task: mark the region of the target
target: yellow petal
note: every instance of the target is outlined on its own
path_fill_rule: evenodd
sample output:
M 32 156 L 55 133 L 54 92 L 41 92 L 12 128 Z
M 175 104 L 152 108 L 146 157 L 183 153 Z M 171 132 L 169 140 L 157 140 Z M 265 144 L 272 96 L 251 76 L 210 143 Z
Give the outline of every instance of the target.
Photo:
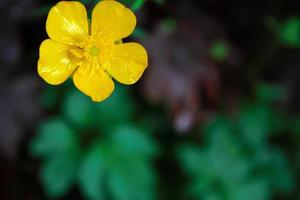
M 137 43 L 126 43 L 117 45 L 113 49 L 111 55 L 113 55 L 109 58 L 104 66 L 107 71 L 119 82 L 125 84 L 132 84 L 139 80 L 148 65 L 148 58 L 147 53 L 143 46 Z
M 49 39 L 48 39 L 44 41 L 43 42 L 40 47 L 40 55 L 38 63 L 38 72 L 41 77 L 47 82 L 50 84 L 55 85 L 60 84 L 63 82 L 72 74 L 76 67 L 76 63 L 75 60 L 70 53 L 70 49 L 73 47 L 69 45 L 65 45 L 58 43 L 57 43 Z
M 107 0 L 106 1 L 102 1 L 97 4 L 93 11 L 92 16 L 92 25 L 91 32 L 92 30 L 92 35 L 96 40 L 101 41 L 105 41 L 109 39 L 113 40 L 113 41 L 117 40 L 122 39 L 130 35 L 133 31 L 136 25 L 136 18 L 133 12 L 117 1 Z
M 88 37 L 88 26 L 87 13 L 85 7 L 81 3 L 73 1 L 61 1 L 51 8 L 50 12 L 49 12 L 46 24 L 46 29 L 48 34 L 50 38 L 57 42 L 64 44 L 76 45 L 77 46 L 82 46 L 82 42 Z
M 99 69 L 99 65 L 97 62 L 93 62 L 85 61 L 80 67 L 74 74 L 73 77 L 73 81 L 76 87 L 81 91 L 88 96 L 92 98 L 93 101 L 98 102 L 105 100 L 106 98 L 110 96 L 114 89 L 114 84 L 111 78 L 100 68 Z

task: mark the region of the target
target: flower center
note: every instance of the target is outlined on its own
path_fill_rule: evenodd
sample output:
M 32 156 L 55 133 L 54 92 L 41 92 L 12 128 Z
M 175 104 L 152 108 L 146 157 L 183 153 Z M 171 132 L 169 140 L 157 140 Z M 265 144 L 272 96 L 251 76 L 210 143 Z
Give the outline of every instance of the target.
M 100 51 L 98 50 L 100 49 L 95 46 L 92 46 L 89 50 L 89 54 L 92 56 L 98 56 Z

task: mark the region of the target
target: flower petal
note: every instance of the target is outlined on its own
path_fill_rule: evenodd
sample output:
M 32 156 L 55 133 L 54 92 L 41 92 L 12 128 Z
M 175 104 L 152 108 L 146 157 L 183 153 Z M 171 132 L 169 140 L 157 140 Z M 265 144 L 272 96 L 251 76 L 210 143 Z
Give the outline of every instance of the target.
M 93 11 L 92 16 L 92 28 L 91 26 L 92 35 L 96 40 L 100 40 L 104 41 L 110 39 L 114 41 L 117 40 L 122 39 L 130 35 L 133 31 L 136 25 L 136 18 L 133 12 L 120 3 L 116 1 L 110 0 L 106 0 L 104 1 L 100 1 L 96 6 Z
M 126 84 L 133 84 L 139 80 L 148 65 L 148 58 L 147 53 L 143 46 L 137 43 L 126 43 L 120 44 L 115 46 L 111 53 L 112 57 L 109 58 L 106 63 L 108 63 L 104 67 L 115 79 L 121 83 Z
M 93 101 L 98 102 L 105 100 L 106 98 L 110 96 L 114 89 L 114 84 L 111 78 L 100 68 L 98 63 L 97 62 L 93 62 L 85 61 L 74 74 L 73 77 L 73 81 L 76 87 L 86 95 L 91 97 Z
M 48 40 L 43 41 L 40 47 L 40 55 L 38 63 L 38 72 L 41 77 L 47 82 L 50 84 L 55 85 L 61 84 L 63 82 L 71 75 L 77 66 L 75 60 L 70 53 L 72 46 L 68 45 L 64 45 L 53 41 L 50 39 L 46 39 Z
M 82 46 L 82 42 L 88 37 L 88 26 L 87 13 L 85 7 L 81 3 L 73 1 L 61 1 L 51 8 L 50 12 L 49 12 L 46 24 L 46 29 L 48 34 L 50 38 L 57 42 L 64 44 L 76 45 L 77 46 Z

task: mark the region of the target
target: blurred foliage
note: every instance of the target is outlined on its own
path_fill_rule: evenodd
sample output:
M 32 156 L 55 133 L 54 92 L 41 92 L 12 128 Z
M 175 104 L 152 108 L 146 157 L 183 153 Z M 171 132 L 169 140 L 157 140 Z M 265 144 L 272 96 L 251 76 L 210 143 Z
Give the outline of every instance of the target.
M 190 178 L 187 191 L 188 195 L 197 199 L 219 199 L 244 200 L 247 196 L 254 200 L 260 200 L 271 199 L 276 195 L 284 196 L 284 194 L 292 191 L 295 179 L 291 171 L 287 157 L 284 151 L 271 143 L 270 140 L 274 134 L 279 133 L 288 128 L 284 115 L 272 108 L 269 100 L 278 98 L 278 94 L 280 89 L 266 85 L 260 85 L 257 90 L 257 101 L 243 103 L 236 115 L 231 117 L 221 116 L 214 118 L 204 128 L 203 144 L 199 145 L 193 144 L 184 144 L 178 149 L 179 160 L 184 170 Z
M 151 165 L 152 158 L 156 155 L 157 151 L 153 141 L 149 138 L 144 136 L 141 130 L 129 125 L 125 126 L 119 126 L 112 132 L 110 134 L 106 140 L 101 141 L 97 144 L 93 145 L 91 150 L 88 153 L 79 171 L 79 179 L 82 190 L 90 199 L 107 199 L 110 195 L 114 199 L 126 200 L 135 199 L 148 200 L 155 199 L 155 187 L 156 177 Z M 109 191 L 109 196 L 105 195 L 104 187 Z
M 156 174 L 152 165 L 154 159 L 158 153 L 157 145 L 150 136 L 149 132 L 138 126 L 133 123 L 134 109 L 133 101 L 126 90 L 121 86 L 117 86 L 113 96 L 101 104 L 92 103 L 88 98 L 74 89 L 65 94 L 62 104 L 62 113 L 55 118 L 46 120 L 41 124 L 36 137 L 32 142 L 31 147 L 31 152 L 33 156 L 43 159 L 41 171 L 41 180 L 49 196 L 54 197 L 61 197 L 69 191 L 76 182 L 87 199 L 107 199 L 111 197 L 117 200 L 128 200 L 132 199 L 143 200 L 148 200 L 155 199 Z M 58 95 L 50 89 L 45 91 L 45 96 L 50 98 L 52 103 Z M 49 102 L 45 101 L 45 105 L 49 106 Z
M 282 85 L 274 85 L 254 82 L 254 98 L 245 95 L 239 101 L 236 112 L 230 111 L 222 113 L 219 108 L 212 111 L 217 113 L 208 119 L 202 116 L 210 112 L 201 107 L 201 117 L 204 121 L 193 121 L 197 127 L 191 130 L 191 135 L 181 135 L 179 140 L 173 134 L 171 124 L 166 118 L 178 114 L 183 101 L 188 105 L 197 105 L 203 100 L 206 104 L 214 100 L 200 99 L 204 92 L 199 92 L 203 86 L 209 86 L 207 92 L 214 97 L 214 92 L 224 89 L 218 87 L 218 68 L 205 68 L 206 63 L 199 63 L 194 61 L 210 59 L 193 53 L 208 54 L 211 60 L 220 62 L 231 59 L 233 49 L 229 39 L 220 40 L 221 36 L 211 37 L 211 31 L 204 32 L 208 23 L 196 23 L 189 27 L 188 21 L 163 15 L 154 19 L 161 22 L 159 28 L 150 31 L 144 27 L 137 27 L 132 36 L 145 40 L 151 37 L 155 40 L 148 40 L 157 48 L 151 51 L 152 59 L 155 52 L 161 56 L 155 66 L 153 61 L 151 68 L 158 67 L 158 72 L 150 82 L 150 86 L 155 92 L 160 91 L 155 83 L 163 87 L 158 96 L 172 99 L 168 104 L 174 104 L 176 114 L 161 108 L 146 107 L 142 99 L 137 99 L 125 86 L 117 85 L 112 97 L 101 103 L 92 103 L 90 99 L 71 87 L 71 81 L 59 87 L 46 86 L 41 97 L 41 103 L 47 115 L 40 125 L 35 136 L 30 143 L 30 154 L 40 160 L 39 177 L 44 189 L 50 198 L 69 198 L 68 192 L 78 189 L 84 199 L 97 200 L 145 200 L 164 199 L 239 200 L 251 199 L 255 200 L 286 199 L 294 192 L 300 167 L 300 148 L 298 144 L 300 140 L 300 119 L 289 115 L 280 110 L 277 105 L 287 95 Z M 270 20 L 270 24 L 276 33 L 280 42 L 287 47 L 300 47 L 300 20 L 296 17 L 291 17 L 280 23 Z M 160 4 L 167 3 L 163 0 L 119 0 L 134 11 L 143 12 L 143 5 L 150 1 Z M 284 145 L 275 141 L 283 138 L 293 140 L 294 155 L 288 155 Z M 183 110 L 183 122 L 193 119 L 198 119 L 194 113 L 190 115 L 188 111 L 198 111 L 198 106 Z M 34 14 L 37 16 L 46 15 L 54 3 L 35 8 Z M 81 0 L 87 7 L 89 14 L 99 0 Z M 171 168 L 156 165 L 157 158 L 164 165 L 165 160 L 171 160 Z M 185 95 L 179 92 L 189 92 L 191 88 L 200 93 Z M 177 9 L 184 13 L 189 11 L 179 5 Z M 163 70 L 165 66 L 170 67 L 167 77 Z M 169 180 L 165 173 L 169 173 L 176 178 Z M 162 182 L 171 187 L 170 195 Z M 157 172 L 162 168 L 167 171 L 160 174 L 160 180 Z M 163 132 L 162 138 L 157 138 L 156 132 Z M 169 49 L 174 50 L 175 57 L 170 56 Z M 197 46 L 208 42 L 208 46 L 201 48 Z M 203 81 L 198 81 L 198 74 L 202 74 Z M 177 171 L 176 164 L 182 167 L 182 171 Z M 159 77 L 170 82 L 159 82 Z M 162 11 L 156 11 L 155 15 L 160 16 Z M 170 60 L 171 67 L 163 59 Z M 164 43 L 170 38 L 171 43 Z M 155 109 L 159 110 L 159 114 L 155 113 Z M 181 197 L 183 189 L 186 193 Z M 174 101 L 175 96 L 180 100 Z M 219 28 L 212 31 L 219 32 Z M 164 146 L 157 143 L 164 142 Z M 158 46 L 163 48 L 158 51 Z M 206 34 L 210 37 L 202 37 Z M 179 182 L 174 184 L 172 180 Z
M 73 88 L 67 86 L 61 88 L 68 91 L 64 93 L 61 105 L 61 112 L 57 117 L 45 120 L 41 125 L 36 136 L 30 145 L 32 155 L 42 159 L 40 177 L 45 189 L 50 197 L 63 197 L 76 183 L 86 199 L 147 200 L 157 199 L 159 194 L 157 192 L 158 182 L 153 160 L 160 154 L 158 146 L 149 132 L 152 128 L 146 124 L 151 123 L 144 113 L 145 119 L 136 119 L 135 114 L 138 109 L 126 86 L 117 85 L 113 96 L 101 104 L 92 103 L 88 98 Z M 273 137 L 287 130 L 298 131 L 299 126 L 298 120 L 291 121 L 278 109 L 274 109 L 273 104 L 284 96 L 284 89 L 277 85 L 259 83 L 256 88 L 254 100 L 242 100 L 237 113 L 233 115 L 221 115 L 214 118 L 201 128 L 203 135 L 203 143 L 198 145 L 185 142 L 174 149 L 181 167 L 188 178 L 185 199 L 222 199 L 243 200 L 248 195 L 254 200 L 272 199 L 275 195 L 284 196 L 293 190 L 295 179 L 285 152 L 278 146 L 270 142 Z M 43 99 L 46 110 L 50 108 L 61 98 L 51 87 L 44 91 L 44 97 L 49 97 L 50 101 Z
M 127 122 L 132 120 L 133 114 L 135 109 L 135 105 L 133 99 L 128 95 L 128 91 L 124 88 L 120 89 L 117 89 L 115 94 L 113 94 L 113 98 L 109 98 L 101 104 L 92 103 L 86 98 L 75 91 L 71 92 L 67 97 L 66 95 L 64 101 L 62 104 L 62 111 L 65 116 L 73 125 L 79 128 L 94 128 L 100 131 L 110 131 L 110 129 L 123 122 Z
M 80 150 L 78 138 L 67 124 L 63 120 L 59 119 L 50 119 L 40 126 L 39 133 L 32 143 L 31 150 L 32 154 L 37 157 L 42 157 L 45 159 L 42 166 L 41 173 L 41 180 L 49 195 L 54 197 L 63 195 L 67 191 L 68 191 L 76 180 L 76 175 L 78 166 L 80 159 Z
M 283 44 L 287 46 L 288 47 L 300 47 L 300 19 L 295 17 L 287 19 L 285 22 L 282 23 L 279 34 L 280 34 L 280 38 Z
M 229 48 L 224 42 L 220 41 L 215 41 L 212 45 L 212 46 L 210 50 L 210 54 L 214 60 L 219 61 L 224 61 L 228 56 L 229 52 Z

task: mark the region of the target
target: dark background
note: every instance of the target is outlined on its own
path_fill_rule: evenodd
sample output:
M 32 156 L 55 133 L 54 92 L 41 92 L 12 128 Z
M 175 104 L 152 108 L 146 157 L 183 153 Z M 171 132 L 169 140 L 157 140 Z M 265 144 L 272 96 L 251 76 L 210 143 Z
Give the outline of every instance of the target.
M 57 2 L 45 0 L 1 0 L 0 5 L 0 165 L 0 200 L 64 199 L 147 200 L 155 199 L 170 200 L 200 199 L 209 200 L 229 200 L 300 199 L 299 189 L 300 161 L 300 92 L 300 0 L 259 0 L 248 1 L 226 0 L 125 0 L 121 1 L 136 12 L 138 23 L 135 33 L 125 41 L 138 41 L 146 47 L 149 55 L 149 67 L 139 82 L 132 86 L 117 85 L 114 95 L 103 103 L 95 104 L 77 90 L 70 81 L 56 87 L 48 85 L 37 75 L 38 47 L 44 39 L 48 38 L 45 27 L 48 10 Z M 91 0 L 82 0 L 90 13 L 97 1 Z

